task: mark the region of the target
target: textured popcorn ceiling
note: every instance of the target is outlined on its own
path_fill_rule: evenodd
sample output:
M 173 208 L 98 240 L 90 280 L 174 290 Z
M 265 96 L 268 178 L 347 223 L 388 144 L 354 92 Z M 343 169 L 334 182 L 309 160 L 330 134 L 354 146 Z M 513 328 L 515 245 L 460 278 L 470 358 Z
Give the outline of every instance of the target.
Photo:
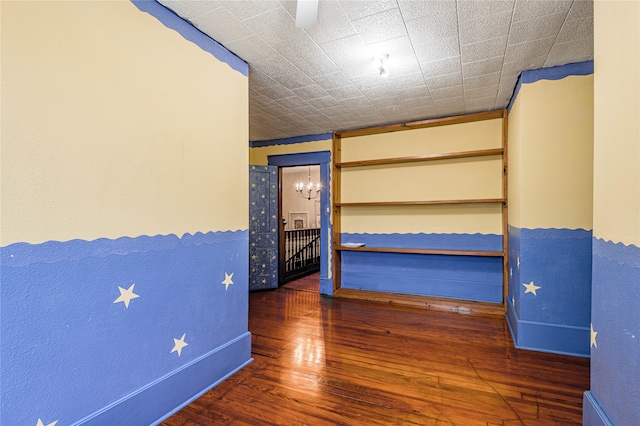
M 508 104 L 520 72 L 593 59 L 593 4 L 591 0 L 439 1 L 411 0 L 319 0 L 318 23 L 309 29 L 295 28 L 296 0 L 158 0 L 163 4 L 249 63 L 250 139 L 255 141 L 329 132 L 504 108 Z M 371 64 L 374 55 L 389 53 L 389 78 L 381 78 Z

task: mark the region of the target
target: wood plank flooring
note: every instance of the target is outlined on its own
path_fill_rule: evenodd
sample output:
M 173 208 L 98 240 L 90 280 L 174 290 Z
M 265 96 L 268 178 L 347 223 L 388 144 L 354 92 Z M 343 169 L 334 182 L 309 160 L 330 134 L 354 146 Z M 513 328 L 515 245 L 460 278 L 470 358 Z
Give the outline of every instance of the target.
M 282 288 L 295 290 L 310 291 L 317 293 L 320 291 L 320 274 L 321 273 L 317 272 L 306 276 L 290 282 L 283 285 Z
M 250 294 L 249 330 L 252 334 L 252 354 L 254 362 L 165 421 L 163 426 L 234 425 L 540 425 L 580 425 L 582 418 L 582 394 L 589 386 L 589 359 L 518 350 L 514 348 L 504 319 L 466 316 L 363 301 L 325 298 L 316 293 L 283 288 Z

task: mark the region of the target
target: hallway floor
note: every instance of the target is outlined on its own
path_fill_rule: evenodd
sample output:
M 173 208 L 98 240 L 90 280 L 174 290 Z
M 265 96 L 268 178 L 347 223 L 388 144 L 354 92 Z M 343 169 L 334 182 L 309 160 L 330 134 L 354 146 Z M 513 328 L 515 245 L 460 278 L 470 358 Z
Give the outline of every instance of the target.
M 234 425 L 477 425 L 580 425 L 582 418 L 582 394 L 589 386 L 589 359 L 514 349 L 504 318 L 474 317 L 359 301 L 321 297 L 317 292 L 291 290 L 285 286 L 277 290 L 250 294 L 249 329 L 252 334 L 252 363 L 165 421 L 163 426 Z
M 309 291 L 319 293 L 320 274 L 321 273 L 317 272 L 287 283 L 281 286 L 281 288 L 296 290 Z

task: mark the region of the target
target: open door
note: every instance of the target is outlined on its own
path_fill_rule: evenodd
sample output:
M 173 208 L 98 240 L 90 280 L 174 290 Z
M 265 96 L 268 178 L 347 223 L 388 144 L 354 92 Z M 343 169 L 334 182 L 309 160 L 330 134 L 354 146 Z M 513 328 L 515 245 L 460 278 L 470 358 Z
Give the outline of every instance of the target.
M 278 204 L 278 166 L 250 166 L 249 175 L 250 193 L 249 217 L 250 221 L 249 230 L 249 247 L 250 251 L 249 268 L 249 291 L 278 288 L 278 229 L 279 225 Z

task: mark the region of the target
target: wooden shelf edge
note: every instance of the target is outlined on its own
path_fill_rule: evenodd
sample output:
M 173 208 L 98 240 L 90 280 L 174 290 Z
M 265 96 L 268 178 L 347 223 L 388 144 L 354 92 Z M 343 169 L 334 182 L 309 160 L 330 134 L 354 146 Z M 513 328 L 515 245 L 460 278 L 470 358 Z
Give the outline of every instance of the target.
M 395 206 L 428 205 L 442 205 L 465 204 L 488 204 L 503 203 L 507 201 L 502 198 L 496 198 L 494 199 L 474 199 L 452 200 L 421 201 L 396 201 L 374 202 L 338 202 L 334 203 L 334 206 L 340 207 L 347 206 L 345 207 L 368 206 Z
M 343 168 L 360 167 L 380 165 L 401 164 L 420 162 L 452 159 L 480 157 L 502 155 L 505 149 L 501 148 L 494 148 L 492 149 L 488 149 L 471 151 L 453 152 L 441 153 L 418 156 L 401 157 L 381 159 L 363 160 L 337 163 L 334 165 L 339 168 Z
M 341 138 L 345 138 L 369 135 L 374 134 L 408 130 L 457 124 L 502 118 L 504 110 L 494 110 L 492 111 L 453 116 L 396 124 L 360 129 L 340 131 L 334 134 Z
M 499 251 L 477 250 L 436 249 L 403 248 L 373 247 L 364 246 L 360 247 L 351 247 L 339 246 L 335 248 L 338 251 L 351 251 L 370 252 L 389 253 L 412 254 L 439 255 L 470 256 L 493 257 L 503 257 L 505 252 Z
M 393 304 L 443 312 L 448 312 L 469 315 L 491 317 L 503 317 L 505 314 L 505 307 L 503 303 L 480 302 L 427 296 L 409 295 L 395 293 L 339 288 L 334 291 L 334 298 L 354 299 L 389 304 Z

